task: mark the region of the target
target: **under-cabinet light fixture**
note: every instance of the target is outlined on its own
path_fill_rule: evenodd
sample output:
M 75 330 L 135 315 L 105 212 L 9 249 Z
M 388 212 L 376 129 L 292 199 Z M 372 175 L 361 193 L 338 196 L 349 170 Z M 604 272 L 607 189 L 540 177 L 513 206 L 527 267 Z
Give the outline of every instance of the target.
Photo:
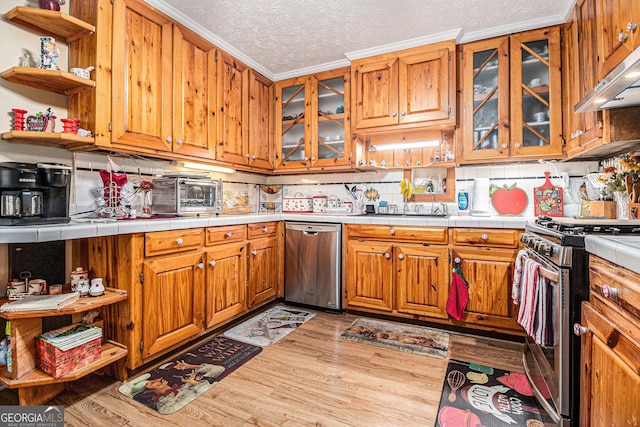
M 199 163 L 189 162 L 184 161 L 183 166 L 185 168 L 203 170 L 222 173 L 235 173 L 236 171 L 230 168 L 213 165 Z
M 372 151 L 386 151 L 393 150 L 410 149 L 428 147 L 436 147 L 440 145 L 440 140 L 423 140 L 425 141 L 407 142 L 385 144 L 371 145 Z

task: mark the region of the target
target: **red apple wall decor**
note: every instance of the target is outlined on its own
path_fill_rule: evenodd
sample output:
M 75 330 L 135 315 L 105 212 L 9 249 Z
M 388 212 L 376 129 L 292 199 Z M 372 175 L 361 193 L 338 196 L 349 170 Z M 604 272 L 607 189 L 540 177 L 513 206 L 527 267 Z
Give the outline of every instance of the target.
M 495 210 L 501 215 L 521 215 L 526 210 L 528 203 L 528 197 L 526 192 L 522 189 L 517 187 L 517 183 L 512 184 L 514 185 L 509 186 L 506 184 L 501 187 L 494 184 L 490 185 L 490 197 Z

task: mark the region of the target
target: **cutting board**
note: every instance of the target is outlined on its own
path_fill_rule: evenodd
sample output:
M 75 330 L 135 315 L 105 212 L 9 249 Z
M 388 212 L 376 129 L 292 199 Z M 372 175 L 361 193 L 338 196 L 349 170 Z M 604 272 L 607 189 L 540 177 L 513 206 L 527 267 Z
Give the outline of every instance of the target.
M 544 215 L 552 217 L 564 217 L 564 207 L 563 188 L 555 186 L 550 182 L 550 172 L 545 172 L 545 182 L 542 186 L 534 188 L 534 206 L 535 216 Z

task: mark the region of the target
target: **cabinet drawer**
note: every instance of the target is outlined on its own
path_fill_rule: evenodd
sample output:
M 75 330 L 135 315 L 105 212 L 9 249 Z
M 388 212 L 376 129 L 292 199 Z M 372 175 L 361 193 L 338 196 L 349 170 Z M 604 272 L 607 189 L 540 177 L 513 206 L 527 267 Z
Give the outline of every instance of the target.
M 177 230 L 148 233 L 145 234 L 145 257 L 153 256 L 188 250 L 196 249 L 202 246 L 203 242 L 203 229 L 193 229 Z
M 640 275 L 627 269 L 616 265 L 596 256 L 591 255 L 589 263 L 590 265 L 590 277 L 591 297 L 601 299 L 613 306 L 619 311 L 628 313 L 640 320 Z
M 468 229 L 462 228 L 456 228 L 452 230 L 452 243 L 459 245 L 486 246 L 495 247 L 516 248 L 519 244 L 519 239 L 520 231 L 515 229 L 488 229 L 472 228 Z
M 277 227 L 278 223 L 274 221 L 275 222 L 268 222 L 260 223 L 248 224 L 248 238 L 250 239 L 269 236 L 275 236 L 277 232 Z
M 348 237 L 353 238 L 380 239 L 399 241 L 406 241 L 425 242 L 439 244 L 445 244 L 448 242 L 447 227 L 396 226 L 380 225 L 350 225 L 348 228 Z
M 226 226 L 206 228 L 206 237 L 205 244 L 207 246 L 225 243 L 241 241 L 246 239 L 246 225 L 241 225 Z

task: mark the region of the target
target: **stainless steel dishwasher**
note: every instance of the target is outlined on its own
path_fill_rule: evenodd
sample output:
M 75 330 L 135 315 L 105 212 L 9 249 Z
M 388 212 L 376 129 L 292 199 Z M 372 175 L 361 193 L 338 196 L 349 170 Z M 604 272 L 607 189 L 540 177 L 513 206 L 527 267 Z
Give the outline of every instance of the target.
M 285 222 L 285 300 L 291 302 L 338 310 L 342 310 L 341 273 L 341 224 Z

